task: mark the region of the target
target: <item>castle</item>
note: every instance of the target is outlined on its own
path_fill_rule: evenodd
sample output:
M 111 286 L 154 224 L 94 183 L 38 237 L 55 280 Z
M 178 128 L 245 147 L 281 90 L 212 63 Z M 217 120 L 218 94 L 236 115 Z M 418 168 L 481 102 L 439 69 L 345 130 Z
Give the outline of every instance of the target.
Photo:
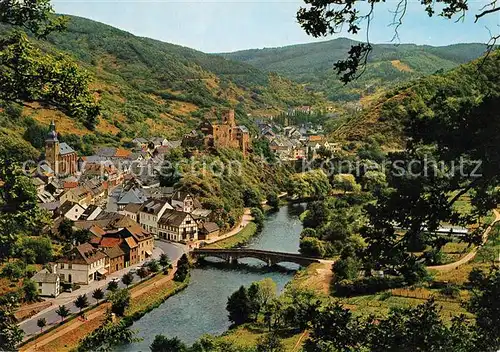
M 71 175 L 76 173 L 77 169 L 77 153 L 68 144 L 59 142 L 54 121 L 52 121 L 50 125 L 49 132 L 45 141 L 45 157 L 46 161 L 55 174 L 53 175 Z
M 223 147 L 228 148 L 237 148 L 241 150 L 244 156 L 246 156 L 250 146 L 250 138 L 248 129 L 244 126 L 237 126 L 235 122 L 235 115 L 234 110 L 228 110 L 222 114 L 222 124 L 214 124 L 209 121 L 203 122 L 200 127 L 200 131 L 205 135 L 204 142 L 205 146 L 211 146 L 217 148 Z

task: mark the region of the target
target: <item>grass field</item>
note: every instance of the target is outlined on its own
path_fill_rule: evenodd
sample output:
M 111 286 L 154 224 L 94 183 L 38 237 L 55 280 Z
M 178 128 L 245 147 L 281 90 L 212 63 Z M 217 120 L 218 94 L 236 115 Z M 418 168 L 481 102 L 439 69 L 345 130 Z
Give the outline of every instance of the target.
M 237 234 L 233 236 L 215 243 L 209 245 L 205 248 L 232 248 L 240 246 L 245 244 L 256 234 L 257 228 L 256 223 L 250 222 Z

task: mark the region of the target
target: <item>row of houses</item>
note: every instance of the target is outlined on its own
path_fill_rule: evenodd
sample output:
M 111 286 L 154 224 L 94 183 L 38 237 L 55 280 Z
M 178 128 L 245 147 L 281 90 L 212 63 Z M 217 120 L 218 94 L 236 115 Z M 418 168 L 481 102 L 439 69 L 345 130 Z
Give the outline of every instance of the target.
M 40 295 L 55 297 L 61 293 L 62 283 L 71 284 L 87 285 L 108 275 L 125 268 L 145 261 L 153 255 L 154 241 L 153 235 L 144 230 L 136 223 L 122 215 L 116 214 L 109 214 L 98 219 L 75 222 L 75 227 L 86 228 L 93 234 L 90 241 L 74 247 L 60 258 L 48 268 L 42 270 L 31 279 L 37 283 Z

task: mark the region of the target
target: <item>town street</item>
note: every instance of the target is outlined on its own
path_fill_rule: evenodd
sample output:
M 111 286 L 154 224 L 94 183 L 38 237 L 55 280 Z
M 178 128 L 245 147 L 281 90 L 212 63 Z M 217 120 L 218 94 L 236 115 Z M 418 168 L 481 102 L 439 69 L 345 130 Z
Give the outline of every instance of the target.
M 105 290 L 109 282 L 113 279 L 120 278 L 130 270 L 139 268 L 144 263 L 140 263 L 112 273 L 105 280 L 95 281 L 88 285 L 82 285 L 80 289 L 76 290 L 71 293 L 65 292 L 61 294 L 56 298 L 49 298 L 46 300 L 52 302 L 51 306 L 19 324 L 25 335 L 25 340 L 40 332 L 40 328 L 37 325 L 37 320 L 41 318 L 45 318 L 47 323 L 47 328 L 61 321 L 61 319 L 55 312 L 59 305 L 64 305 L 69 309 L 71 313 L 75 313 L 80 310 L 74 306 L 73 302 L 79 295 L 86 294 L 90 304 L 95 304 L 95 299 L 92 298 L 92 292 L 98 288 Z M 173 264 L 188 250 L 187 246 L 177 243 L 172 243 L 161 240 L 155 240 L 155 246 L 152 257 L 157 260 L 162 253 L 166 253 Z M 138 282 L 139 278 L 136 274 L 133 282 Z M 120 280 L 119 287 L 126 287 Z

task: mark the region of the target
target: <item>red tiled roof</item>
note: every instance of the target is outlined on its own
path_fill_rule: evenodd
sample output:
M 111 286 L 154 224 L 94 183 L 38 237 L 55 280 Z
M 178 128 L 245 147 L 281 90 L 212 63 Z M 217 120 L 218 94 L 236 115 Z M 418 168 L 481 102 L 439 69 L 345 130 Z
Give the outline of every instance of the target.
M 70 189 L 78 187 L 78 182 L 74 181 L 65 181 L 63 185 L 64 189 Z
M 100 246 L 103 247 L 112 247 L 116 246 L 120 244 L 121 240 L 120 238 L 107 237 L 103 237 L 100 242 Z
M 122 157 L 124 158 L 130 156 L 131 152 L 127 150 L 119 148 L 117 148 L 117 149 L 114 156 L 117 157 Z

